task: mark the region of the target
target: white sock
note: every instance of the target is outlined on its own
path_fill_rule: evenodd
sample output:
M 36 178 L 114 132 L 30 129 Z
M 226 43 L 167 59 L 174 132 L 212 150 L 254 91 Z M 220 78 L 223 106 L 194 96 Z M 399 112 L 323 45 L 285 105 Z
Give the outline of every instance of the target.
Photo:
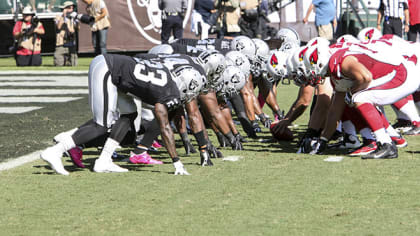
M 390 124 L 386 130 L 386 132 L 390 135 L 388 136 L 395 137 L 400 137 L 400 135 Z
M 343 128 L 342 127 L 342 121 L 340 120 L 337 126 L 336 130 L 340 132 L 342 132 Z
M 397 119 L 409 120 L 409 117 L 395 107 L 393 106 L 391 106 L 395 113 L 396 113 Z
M 370 128 L 364 128 L 360 130 L 360 135 L 361 133 L 362 138 L 371 140 L 375 140 L 375 139 Z
M 353 123 L 349 120 L 342 122 L 342 128 L 343 132 L 354 136 L 358 135 L 356 133 L 356 129 Z
M 382 128 L 376 131 L 374 131 L 374 132 L 377 142 L 379 142 L 383 144 L 386 143 L 392 143 L 392 141 L 389 135 L 385 130 L 386 129 Z
M 99 160 L 108 161 L 112 161 L 112 155 L 113 153 L 119 145 L 119 143 L 111 138 L 108 138 L 106 142 L 98 159 Z
M 408 101 L 408 103 L 402 107 L 401 108 L 399 111 L 401 113 L 405 115 L 402 115 L 408 118 L 407 120 L 414 121 L 420 121 L 420 117 L 413 101 Z M 400 118 L 399 115 L 398 118 Z
M 67 136 L 71 136 L 76 132 L 78 128 L 76 128 L 63 132 L 60 133 L 55 136 L 54 139 L 57 142 L 61 142 L 63 138 Z

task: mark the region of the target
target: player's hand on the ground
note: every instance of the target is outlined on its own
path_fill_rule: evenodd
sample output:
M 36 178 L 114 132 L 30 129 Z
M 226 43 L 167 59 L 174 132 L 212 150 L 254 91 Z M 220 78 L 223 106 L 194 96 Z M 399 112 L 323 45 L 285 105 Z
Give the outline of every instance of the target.
M 301 141 L 299 147 L 298 153 L 311 153 L 309 152 L 313 151 L 313 145 L 315 141 L 316 138 L 308 137 L 304 137 Z
M 249 141 L 247 140 L 238 132 L 235 136 L 235 138 L 241 142 L 242 143 L 246 143 Z
M 189 140 L 185 141 L 183 141 L 183 143 L 186 153 L 186 155 L 189 155 L 190 153 L 194 153 L 198 152 L 196 150 Z
M 270 126 L 272 122 L 269 118 L 266 117 L 264 113 L 262 113 L 258 115 L 262 124 L 263 124 L 265 128 L 270 128 Z
M 175 173 L 173 174 L 178 175 L 190 175 L 186 170 L 183 165 L 181 161 L 180 160 L 173 163 L 173 164 L 175 168 Z
M 312 144 L 312 151 L 311 151 L 308 153 L 313 155 L 316 154 L 322 154 L 325 150 L 327 146 L 328 140 L 322 137 L 320 138 L 315 139 L 315 140 Z
M 254 130 L 256 133 L 260 133 L 261 131 L 261 130 L 260 126 L 259 126 L 257 121 L 255 120 L 253 121 L 252 122 L 252 126 Z
M 207 149 L 209 153 L 211 158 L 223 158 L 223 155 L 220 150 L 218 150 L 209 140 L 208 143 Z
M 200 149 L 200 165 L 203 166 L 213 166 L 213 164 L 211 160 L 210 155 L 207 149 L 207 147 L 203 147 L 205 148 Z
M 233 139 L 229 141 L 233 150 L 243 150 L 243 147 L 241 142 L 235 137 L 233 137 Z

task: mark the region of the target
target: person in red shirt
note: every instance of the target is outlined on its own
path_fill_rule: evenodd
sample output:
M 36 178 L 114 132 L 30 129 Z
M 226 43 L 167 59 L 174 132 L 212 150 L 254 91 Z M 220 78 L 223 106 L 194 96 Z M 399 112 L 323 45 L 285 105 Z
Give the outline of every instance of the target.
M 410 22 L 408 36 L 408 40 L 414 42 L 418 41 L 417 40 L 417 34 L 420 33 L 420 10 L 419 12 L 420 6 L 420 1 L 414 0 L 408 0 L 408 7 L 410 18 Z
M 43 35 L 45 32 L 44 28 L 41 22 L 35 17 L 35 13 L 30 6 L 23 8 L 23 20 L 17 21 L 15 25 L 13 30 L 13 34 L 14 38 L 18 41 L 18 46 L 15 57 L 17 66 L 39 66 L 42 64 L 41 51 L 41 40 L 40 35 Z

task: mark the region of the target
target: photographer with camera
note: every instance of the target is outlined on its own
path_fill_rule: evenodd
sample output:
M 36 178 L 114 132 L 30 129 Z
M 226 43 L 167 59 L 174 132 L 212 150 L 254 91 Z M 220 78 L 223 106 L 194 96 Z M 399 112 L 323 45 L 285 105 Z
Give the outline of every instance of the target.
M 240 0 L 215 0 L 214 7 L 218 9 L 219 13 L 218 23 L 216 27 L 217 34 L 217 38 L 223 38 L 227 36 L 232 38 L 241 35 L 241 30 L 238 24 L 240 17 L 241 17 L 240 12 Z
M 71 1 L 66 1 L 61 8 L 63 9 L 62 14 L 57 16 L 55 20 L 56 28 L 56 49 L 54 55 L 54 66 L 64 66 L 68 65 L 75 66 L 77 65 L 77 56 L 76 33 L 80 28 L 80 24 L 77 18 L 77 12 L 74 12 L 74 3 Z
M 81 0 L 88 5 L 86 9 L 87 13 L 91 16 L 93 20 L 90 24 L 90 28 L 92 32 L 92 43 L 95 50 L 96 55 L 103 54 L 101 55 L 107 54 L 106 43 L 107 45 L 107 36 L 108 30 L 111 26 L 110 18 L 109 15 L 108 10 L 104 1 L 105 0 Z M 85 23 L 83 18 L 80 19 L 82 23 Z M 78 17 L 81 15 L 79 13 Z
M 17 48 L 15 56 L 17 66 L 39 66 L 42 64 L 41 51 L 41 40 L 40 35 L 43 35 L 45 32 L 43 25 L 35 15 L 35 13 L 29 5 L 23 9 L 22 16 L 23 14 L 23 20 L 17 21 L 13 29 L 13 35 L 17 42 Z

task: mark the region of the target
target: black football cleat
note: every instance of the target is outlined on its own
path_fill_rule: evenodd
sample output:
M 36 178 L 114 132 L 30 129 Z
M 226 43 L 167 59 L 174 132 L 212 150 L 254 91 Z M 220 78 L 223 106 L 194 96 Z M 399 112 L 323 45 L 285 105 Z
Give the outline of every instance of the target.
M 394 143 L 387 143 L 383 144 L 378 142 L 377 145 L 377 149 L 373 152 L 368 154 L 361 157 L 363 159 L 390 159 L 397 158 L 398 156 L 398 150 Z

